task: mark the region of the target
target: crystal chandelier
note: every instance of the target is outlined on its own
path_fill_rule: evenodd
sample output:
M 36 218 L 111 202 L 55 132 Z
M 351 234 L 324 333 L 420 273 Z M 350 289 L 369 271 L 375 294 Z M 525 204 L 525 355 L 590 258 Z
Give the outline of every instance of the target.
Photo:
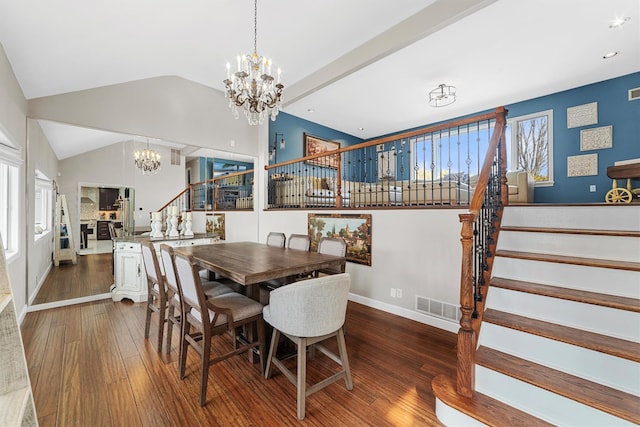
M 143 150 L 138 150 L 134 152 L 135 164 L 140 170 L 143 175 L 153 175 L 159 171 L 161 163 L 160 162 L 160 155 L 156 151 L 149 149 L 149 141 L 147 138 L 147 148 Z
M 429 92 L 429 104 L 434 107 L 441 107 L 449 105 L 456 101 L 456 88 L 453 86 L 441 84 L 436 88 Z
M 271 74 L 272 64 L 271 59 L 258 55 L 257 50 L 257 0 L 254 0 L 254 51 L 252 55 L 242 55 L 237 57 L 237 71 L 231 75 L 230 64 L 226 65 L 227 77 L 224 81 L 226 89 L 225 95 L 229 100 L 229 106 L 232 111 L 234 118 L 239 119 L 238 107 L 243 109 L 250 125 L 262 124 L 268 114 L 274 122 L 281 107 L 281 97 L 284 86 L 280 82 L 281 69 L 277 69 L 277 81 Z

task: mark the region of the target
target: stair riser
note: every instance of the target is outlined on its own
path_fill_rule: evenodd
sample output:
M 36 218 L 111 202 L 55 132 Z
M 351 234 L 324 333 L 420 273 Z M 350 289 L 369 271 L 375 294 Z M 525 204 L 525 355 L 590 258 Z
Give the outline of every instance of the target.
M 491 348 L 543 365 L 628 393 L 640 396 L 640 365 L 636 362 L 535 335 L 489 323 L 484 321 L 480 334 L 479 345 Z
M 491 287 L 488 292 L 486 307 L 535 319 L 610 336 L 630 341 L 640 342 L 640 313 L 572 301 L 505 289 Z
M 520 207 L 514 206 L 506 208 L 501 222 L 502 226 L 520 226 L 550 228 L 569 228 L 576 229 L 609 230 L 640 231 L 640 206 L 636 205 L 630 206 L 577 206 L 573 207 L 561 206 L 532 206 Z
M 501 231 L 497 246 L 499 250 L 506 250 L 591 258 L 636 262 L 640 262 L 640 237 L 598 236 L 555 233 Z
M 524 281 L 529 281 L 542 284 L 556 285 L 568 288 L 608 294 L 632 298 L 640 298 L 640 272 L 574 265 L 496 257 L 493 266 L 492 276 Z
M 479 366 L 476 369 L 476 390 L 482 393 L 503 401 L 515 407 L 556 425 L 579 426 L 633 426 L 633 424 L 595 409 L 547 391 Z

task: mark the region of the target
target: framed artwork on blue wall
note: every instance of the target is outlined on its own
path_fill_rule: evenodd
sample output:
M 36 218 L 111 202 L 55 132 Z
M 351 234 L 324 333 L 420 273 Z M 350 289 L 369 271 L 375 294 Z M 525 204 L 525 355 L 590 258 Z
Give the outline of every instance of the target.
M 310 135 L 306 133 L 303 133 L 304 143 L 304 157 L 315 155 L 325 154 L 328 152 L 336 150 L 340 148 L 340 143 L 338 142 L 331 141 Z M 318 157 L 306 161 L 307 164 L 333 168 L 337 168 L 338 160 L 337 155 L 326 155 Z

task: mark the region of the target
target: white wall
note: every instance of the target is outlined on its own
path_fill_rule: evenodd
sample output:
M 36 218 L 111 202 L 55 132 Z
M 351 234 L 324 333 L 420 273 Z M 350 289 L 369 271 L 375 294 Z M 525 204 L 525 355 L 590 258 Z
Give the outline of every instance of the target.
M 27 119 L 28 152 L 27 157 L 27 196 L 26 223 L 26 240 L 28 257 L 27 262 L 27 288 L 28 302 L 32 301 L 35 297 L 38 289 L 52 265 L 54 237 L 53 231 L 34 242 L 34 216 L 35 170 L 39 170 L 52 180 L 58 180 L 58 161 L 37 121 Z M 52 212 L 55 205 L 55 198 L 52 203 Z M 56 194 L 52 192 L 54 199 Z M 56 217 L 52 214 L 52 219 Z
M 135 227 L 148 227 L 150 223 L 150 212 L 156 211 L 185 188 L 184 157 L 182 157 L 180 166 L 169 164 L 170 154 L 170 148 L 151 144 L 151 148 L 159 152 L 163 161 L 160 171 L 154 175 L 142 175 L 134 164 L 134 151 L 143 147 L 137 147 L 129 141 L 118 143 L 60 161 L 59 165 L 60 174 L 59 178 L 60 192 L 66 196 L 72 223 L 72 231 L 74 236 L 79 236 L 79 183 L 86 185 L 105 185 L 111 187 L 130 187 L 135 189 Z
M 1 44 L 0 46 L 0 125 L 4 133 L 16 144 L 22 149 L 22 159 L 24 162 L 26 151 L 26 120 L 27 102 L 17 81 Z M 19 197 L 19 236 L 20 242 L 18 255 L 9 262 L 7 267 L 17 313 L 23 313 L 26 306 L 27 291 L 26 282 L 26 247 L 25 238 L 26 234 L 25 209 L 25 197 Z M 26 194 L 25 165 L 20 166 L 19 181 L 19 187 L 21 194 Z

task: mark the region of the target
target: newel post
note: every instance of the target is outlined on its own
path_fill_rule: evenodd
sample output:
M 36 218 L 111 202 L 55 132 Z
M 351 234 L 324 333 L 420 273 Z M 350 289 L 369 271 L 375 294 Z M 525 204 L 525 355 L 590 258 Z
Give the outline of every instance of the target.
M 478 214 L 470 213 L 459 214 L 462 225 L 461 237 L 462 249 L 461 284 L 460 291 L 461 319 L 457 342 L 457 393 L 466 397 L 472 397 L 475 389 L 475 363 L 476 335 L 472 323 L 472 315 L 474 306 L 473 287 L 473 225 Z

